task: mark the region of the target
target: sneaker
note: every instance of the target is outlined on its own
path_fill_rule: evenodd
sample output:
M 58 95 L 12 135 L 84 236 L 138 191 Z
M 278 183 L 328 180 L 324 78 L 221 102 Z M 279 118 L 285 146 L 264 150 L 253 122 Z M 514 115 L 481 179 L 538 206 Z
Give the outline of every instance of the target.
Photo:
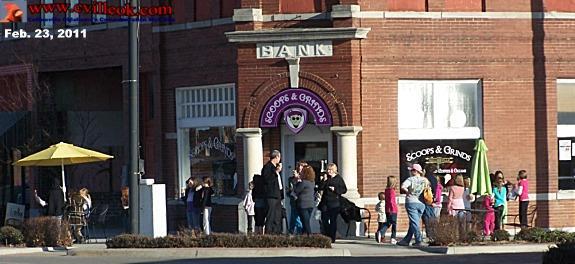
M 408 242 L 404 242 L 403 240 L 398 242 L 397 241 L 396 245 L 401 246 L 409 246 L 409 243 Z
M 417 247 L 422 246 L 422 243 L 420 242 L 416 242 L 412 244 L 412 246 Z
M 390 244 L 391 242 L 392 245 L 396 245 L 397 244 L 397 240 L 395 238 L 391 238 Z

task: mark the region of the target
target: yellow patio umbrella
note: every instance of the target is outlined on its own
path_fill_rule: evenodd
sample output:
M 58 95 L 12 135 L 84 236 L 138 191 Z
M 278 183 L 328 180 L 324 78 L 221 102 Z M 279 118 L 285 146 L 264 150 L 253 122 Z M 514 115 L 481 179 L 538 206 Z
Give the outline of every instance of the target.
M 66 195 L 66 189 L 64 165 L 87 163 L 103 161 L 114 157 L 112 156 L 91 150 L 75 146 L 71 144 L 60 142 L 60 143 L 53 145 L 46 149 L 16 161 L 13 165 L 20 166 L 61 166 L 63 191 Z

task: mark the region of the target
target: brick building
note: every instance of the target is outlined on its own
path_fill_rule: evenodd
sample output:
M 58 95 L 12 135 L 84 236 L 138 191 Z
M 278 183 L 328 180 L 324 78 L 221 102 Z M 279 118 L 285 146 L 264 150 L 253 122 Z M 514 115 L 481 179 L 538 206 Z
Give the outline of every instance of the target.
M 168 205 L 178 209 L 168 218 L 172 229 L 180 225 L 183 211 L 178 199 L 187 177 L 215 177 L 219 205 L 214 210 L 215 228 L 226 231 L 243 230 L 242 211 L 238 204 L 245 185 L 267 160 L 264 154 L 275 148 L 283 152 L 284 178 L 289 176 L 296 160 L 306 159 L 319 171 L 328 161 L 337 163 L 349 189 L 347 196 L 360 205 L 373 208 L 389 174 L 404 178 L 406 164 L 417 162 L 441 176 L 457 173 L 468 175 L 475 141 L 481 137 L 487 142 L 490 169 L 503 171 L 507 179 L 514 181 L 518 170 L 525 169 L 529 174 L 531 203 L 537 206 L 537 226 L 574 229 L 575 205 L 574 163 L 570 152 L 575 135 L 573 114 L 575 110 L 575 45 L 571 41 L 575 36 L 575 2 L 559 0 L 409 0 L 242 0 L 196 1 L 173 0 L 175 22 L 143 24 L 141 30 L 141 138 L 146 176 L 167 185 Z M 45 83 L 54 96 L 48 104 L 40 97 L 4 112 L 31 112 L 32 126 L 43 124 L 45 110 L 50 109 L 59 130 L 51 134 L 80 144 L 79 124 L 70 121 L 76 113 L 89 113 L 102 128 L 91 145 L 118 156 L 106 166 L 105 185 L 75 174 L 73 182 L 91 186 L 100 192 L 118 192 L 122 184 L 128 151 L 128 92 L 122 80 L 127 79 L 127 28 L 125 23 L 79 24 L 88 29 L 88 38 L 71 40 L 1 40 L 0 75 L 16 76 L 34 94 Z M 400 208 L 399 223 L 405 228 L 408 218 Z M 47 25 L 28 23 L 25 27 L 31 29 Z M 516 212 L 518 203 L 511 201 L 510 213 Z M 41 183 L 40 177 L 32 177 L 32 185 Z M 11 169 L 5 166 L 1 173 L 10 173 Z M 54 23 L 55 29 L 67 25 Z M 145 6 L 157 1 L 142 1 Z

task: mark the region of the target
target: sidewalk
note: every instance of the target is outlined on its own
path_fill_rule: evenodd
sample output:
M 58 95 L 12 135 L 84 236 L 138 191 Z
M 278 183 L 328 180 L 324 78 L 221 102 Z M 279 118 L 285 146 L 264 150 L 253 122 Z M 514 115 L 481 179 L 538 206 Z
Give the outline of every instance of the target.
M 175 258 L 220 258 L 224 256 L 228 258 L 279 257 L 362 257 L 388 256 L 399 257 L 451 255 L 451 254 L 464 255 L 539 252 L 545 252 L 551 244 L 512 244 L 482 245 L 447 247 L 405 247 L 388 244 L 377 244 L 374 239 L 360 238 L 353 239 L 341 239 L 332 244 L 333 249 L 297 248 L 172 248 L 158 249 L 154 248 L 146 249 L 107 249 L 105 243 L 83 244 L 78 244 L 68 249 L 57 249 L 56 251 L 72 256 L 123 256 L 148 257 L 169 256 Z M 40 248 L 0 248 L 0 255 L 39 253 L 48 250 Z

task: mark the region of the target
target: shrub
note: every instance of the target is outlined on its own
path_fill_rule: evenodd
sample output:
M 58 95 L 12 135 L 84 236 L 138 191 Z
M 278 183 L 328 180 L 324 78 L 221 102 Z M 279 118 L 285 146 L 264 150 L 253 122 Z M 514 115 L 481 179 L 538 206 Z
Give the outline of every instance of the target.
M 515 237 L 516 240 L 522 240 L 539 243 L 561 243 L 566 242 L 575 241 L 575 233 L 571 233 L 563 231 L 556 230 L 550 231 L 540 228 L 528 228 L 526 229 L 522 229 Z
M 52 247 L 57 246 L 69 246 L 72 244 L 72 240 L 70 230 L 70 226 L 67 221 L 57 219 L 53 217 L 38 217 L 27 219 L 24 224 L 24 240 L 27 246 L 34 247 L 43 246 L 48 246 Z
M 430 245 L 442 246 L 446 246 L 461 243 L 468 243 L 473 242 L 478 240 L 478 236 L 475 227 L 479 225 L 473 221 L 464 225 L 464 221 L 456 217 L 448 216 L 444 216 L 439 221 L 435 221 L 430 223 L 429 230 L 430 241 L 431 239 Z
M 509 241 L 510 239 L 510 233 L 505 230 L 495 230 L 492 236 L 491 235 L 491 240 L 494 241 Z
M 179 232 L 174 236 L 169 236 L 158 238 L 151 238 L 139 235 L 124 234 L 114 237 L 106 242 L 107 248 L 177 248 L 200 247 L 218 247 L 241 248 L 263 248 L 286 247 L 302 247 L 331 248 L 331 239 L 322 235 L 302 236 L 275 236 L 269 235 L 253 236 L 249 236 L 237 234 L 215 234 L 208 236 L 200 236 L 198 237 L 187 232 Z
M 538 243 L 543 242 L 545 235 L 547 231 L 541 228 L 534 227 L 532 228 L 525 228 L 515 235 L 514 239 L 517 240 L 523 240 L 532 242 L 536 242 Z
M 560 243 L 557 247 L 553 247 L 549 249 L 549 251 L 544 253 L 543 258 L 543 264 L 562 264 L 575 263 L 575 241 Z
M 24 239 L 24 237 L 21 231 L 13 227 L 9 226 L 4 226 L 0 228 L 0 243 L 8 245 L 18 245 L 23 243 Z

